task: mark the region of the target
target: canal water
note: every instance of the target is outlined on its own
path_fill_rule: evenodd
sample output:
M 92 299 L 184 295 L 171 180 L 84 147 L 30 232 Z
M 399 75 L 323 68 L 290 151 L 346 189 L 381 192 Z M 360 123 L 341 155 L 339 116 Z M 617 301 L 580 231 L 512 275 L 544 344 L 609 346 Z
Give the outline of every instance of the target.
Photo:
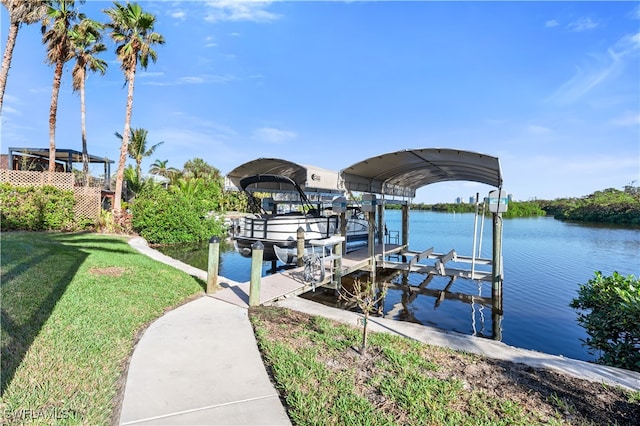
M 385 316 L 467 334 L 491 337 L 499 329 L 502 341 L 509 345 L 582 360 L 593 360 L 598 356 L 589 353 L 582 343 L 587 336 L 582 327 L 576 322 L 577 314 L 568 304 L 576 297 L 579 286 L 594 277 L 595 270 L 610 276 L 615 270 L 623 275 L 640 276 L 640 229 L 569 223 L 546 217 L 503 219 L 504 284 L 503 291 L 503 315 L 500 321 L 492 321 L 491 309 L 480 304 L 422 294 L 412 297 L 408 290 L 390 289 L 385 299 L 384 309 Z M 433 247 L 435 253 L 447 253 L 453 248 L 459 256 L 472 256 L 474 226 L 477 230 L 476 254 L 480 250 L 480 257 L 491 258 L 492 224 L 490 218 L 486 218 L 483 226 L 481 217 L 476 223 L 474 214 L 463 214 L 410 211 L 409 248 L 418 251 Z M 245 258 L 234 251 L 232 246 L 223 244 L 221 248 L 220 274 L 232 280 L 243 282 L 249 280 L 251 259 Z M 208 248 L 205 243 L 196 245 L 181 245 L 159 248 L 164 253 L 206 271 Z M 458 279 L 449 288 L 449 292 L 491 296 L 491 283 Z M 388 209 L 385 214 L 386 227 L 391 233 L 401 230 L 401 211 Z M 417 286 L 424 281 L 425 276 L 415 273 L 393 278 L 396 283 L 407 282 Z M 449 278 L 437 277 L 428 283 L 427 289 L 443 290 L 449 282 Z M 470 264 L 448 263 L 447 267 L 470 269 Z M 273 273 L 271 262 L 265 262 L 263 268 L 263 274 Z M 476 266 L 479 270 L 488 269 L 483 266 Z

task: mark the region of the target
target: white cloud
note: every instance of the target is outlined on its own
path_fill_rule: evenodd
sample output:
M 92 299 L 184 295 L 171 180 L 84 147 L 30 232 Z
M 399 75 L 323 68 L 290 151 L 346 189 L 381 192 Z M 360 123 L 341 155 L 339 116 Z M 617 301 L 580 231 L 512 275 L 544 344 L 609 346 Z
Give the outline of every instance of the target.
M 556 19 L 552 19 L 545 22 L 545 27 L 552 28 L 552 27 L 556 27 L 560 25 L 558 21 Z
M 538 125 L 528 125 L 525 129 L 527 133 L 540 135 L 541 134 L 546 134 L 551 132 L 552 130 L 546 127 Z
M 594 21 L 590 18 L 581 18 L 576 21 L 569 23 L 568 26 L 569 30 L 573 32 L 580 32 L 585 31 L 592 30 L 598 27 L 600 25 Z
M 640 51 L 640 33 L 626 35 L 621 38 L 605 52 L 591 55 L 595 62 L 577 68 L 574 76 L 563 84 L 548 100 L 560 103 L 570 103 L 576 101 L 598 86 L 616 76 L 620 70 L 624 67 L 627 57 L 635 55 Z
M 183 10 L 175 10 L 169 12 L 169 16 L 174 19 L 181 20 L 179 21 L 184 21 L 186 18 L 186 12 Z
M 640 113 L 636 112 L 628 112 L 620 116 L 611 120 L 610 123 L 611 125 L 619 127 L 636 126 L 640 125 Z
M 276 144 L 280 144 L 285 143 L 297 137 L 297 133 L 287 130 L 283 130 L 271 127 L 265 127 L 254 130 L 254 138 L 268 143 Z
M 265 22 L 270 22 L 279 19 L 280 15 L 264 10 L 269 6 L 272 1 L 246 0 L 212 0 L 206 2 L 207 13 L 206 11 L 205 21 L 213 23 L 221 21 L 242 21 Z
M 213 36 L 209 36 L 205 38 L 205 47 L 216 47 L 217 45 Z
M 142 78 L 159 77 L 164 76 L 165 73 L 163 72 L 148 72 L 144 71 L 137 74 L 138 77 Z
M 187 77 L 183 77 L 178 80 L 179 84 L 200 84 L 205 82 L 204 78 L 200 76 L 185 76 Z

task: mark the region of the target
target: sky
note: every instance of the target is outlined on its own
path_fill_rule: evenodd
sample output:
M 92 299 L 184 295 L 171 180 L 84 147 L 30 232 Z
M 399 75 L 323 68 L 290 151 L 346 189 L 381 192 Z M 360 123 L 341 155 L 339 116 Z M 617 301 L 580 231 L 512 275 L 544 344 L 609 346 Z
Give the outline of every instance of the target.
M 517 200 L 586 196 L 599 190 L 640 184 L 640 7 L 637 1 L 571 2 L 272 1 L 141 1 L 137 3 L 157 18 L 155 29 L 167 42 L 155 48 L 159 59 L 136 74 L 132 126 L 148 130 L 148 145 L 164 142 L 141 166 L 145 172 L 157 158 L 179 169 L 190 159 L 201 158 L 225 174 L 244 163 L 261 157 L 276 158 L 338 171 L 375 155 L 415 148 L 454 148 L 499 157 L 506 190 Z M 53 68 L 46 64 L 39 24 L 21 27 L 13 55 L 1 119 L 1 150 L 4 155 L 9 147 L 47 147 Z M 108 73 L 90 75 L 86 84 L 88 153 L 118 160 L 120 143 L 113 133 L 123 133 L 127 90 L 113 42 L 106 36 Z M 60 95 L 56 131 L 56 147 L 81 150 L 80 95 L 71 91 L 71 61 L 65 68 Z M 492 187 L 471 182 L 445 182 L 419 188 L 414 203 L 452 202 L 488 192 Z M 89 17 L 106 23 L 105 9 L 114 3 L 89 0 L 78 8 Z M 8 17 L 3 6 L 1 20 L 2 50 L 6 44 Z

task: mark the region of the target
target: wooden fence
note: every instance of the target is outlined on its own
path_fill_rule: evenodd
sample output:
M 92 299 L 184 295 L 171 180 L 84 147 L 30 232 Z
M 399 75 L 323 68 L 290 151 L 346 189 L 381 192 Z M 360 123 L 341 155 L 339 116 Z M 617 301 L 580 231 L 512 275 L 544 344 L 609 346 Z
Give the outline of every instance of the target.
M 41 172 L 12 170 L 0 169 L 0 182 L 11 184 L 15 186 L 32 187 L 52 186 L 62 190 L 68 190 L 73 191 L 76 202 L 74 208 L 74 213 L 76 220 L 84 218 L 93 219 L 98 219 L 101 209 L 101 188 L 92 186 L 87 187 L 81 186 L 76 186 L 73 174 L 69 173 L 57 172 L 51 173 L 47 171 Z

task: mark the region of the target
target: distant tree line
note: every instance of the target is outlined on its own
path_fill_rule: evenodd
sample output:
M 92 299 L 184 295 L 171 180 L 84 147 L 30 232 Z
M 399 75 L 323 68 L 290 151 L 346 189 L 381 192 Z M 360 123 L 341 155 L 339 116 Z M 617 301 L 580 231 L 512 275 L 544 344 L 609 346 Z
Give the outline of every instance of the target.
M 623 190 L 612 188 L 602 190 L 581 198 L 564 198 L 551 201 L 539 201 L 541 208 L 556 219 L 588 222 L 635 225 L 640 225 L 640 186 L 626 185 Z
M 555 219 L 562 220 L 631 225 L 640 225 L 640 187 L 631 184 L 625 186 L 623 190 L 612 188 L 597 191 L 590 195 L 579 198 L 561 198 L 553 200 L 509 201 L 508 210 L 502 216 L 506 218 L 538 216 L 552 215 Z M 415 203 L 410 206 L 412 210 L 421 210 L 441 212 L 471 213 L 475 212 L 475 204 L 467 203 L 439 203 L 435 204 Z M 401 209 L 401 205 L 388 204 L 387 209 Z M 484 214 L 489 214 L 487 209 Z M 482 212 L 482 205 L 479 210 Z
M 469 203 L 439 203 L 433 204 L 417 203 L 410 206 L 411 210 L 424 211 L 430 211 L 452 213 L 474 213 L 476 209 L 475 204 Z M 503 213 L 503 217 L 507 218 L 516 217 L 543 216 L 547 214 L 538 202 L 533 201 L 519 202 L 513 201 L 509 203 L 507 212 Z M 400 205 L 389 204 L 385 208 L 392 210 L 401 208 Z M 485 216 L 490 214 L 488 208 L 485 208 Z M 479 213 L 482 213 L 482 204 L 479 207 Z

